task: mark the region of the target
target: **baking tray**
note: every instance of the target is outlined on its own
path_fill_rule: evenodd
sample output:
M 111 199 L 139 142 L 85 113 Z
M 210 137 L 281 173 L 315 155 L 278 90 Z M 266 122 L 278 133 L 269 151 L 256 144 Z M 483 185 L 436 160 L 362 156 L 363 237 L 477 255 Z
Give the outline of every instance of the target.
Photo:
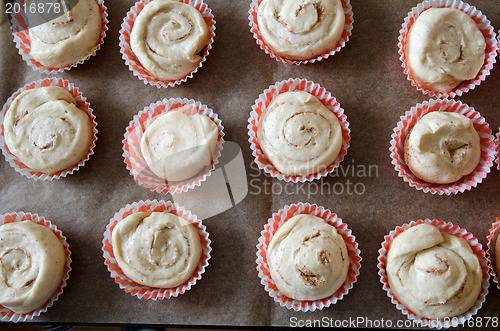
M 484 181 L 470 191 L 450 196 L 434 195 L 413 189 L 396 174 L 389 155 L 390 137 L 400 117 L 413 106 L 430 98 L 412 86 L 403 73 L 397 47 L 399 30 L 408 11 L 420 1 L 352 0 L 355 27 L 345 47 L 330 58 L 311 64 L 297 66 L 277 62 L 259 48 L 250 32 L 248 17 L 250 1 L 206 0 L 216 19 L 215 41 L 207 60 L 193 78 L 178 86 L 160 89 L 145 84 L 134 76 L 122 60 L 118 44 L 120 23 L 134 1 L 106 0 L 109 22 L 107 36 L 96 56 L 69 71 L 54 75 L 68 80 L 77 86 L 91 104 L 98 124 L 98 138 L 94 154 L 81 170 L 65 178 L 52 181 L 35 181 L 19 175 L 0 157 L 0 213 L 19 211 L 38 213 L 55 223 L 68 239 L 73 261 L 68 285 L 54 306 L 31 322 L 94 324 L 157 324 L 175 326 L 293 326 L 301 321 L 350 322 L 347 326 L 397 327 L 398 322 L 407 320 L 390 301 L 379 280 L 377 265 L 378 250 L 385 235 L 397 226 L 418 219 L 433 218 L 454 223 L 473 233 L 485 247 L 489 228 L 500 213 L 498 201 L 500 173 L 495 166 Z M 122 157 L 122 141 L 125 129 L 134 115 L 151 103 L 170 97 L 194 99 L 213 109 L 222 120 L 226 139 L 240 146 L 246 172 L 248 191 L 244 199 L 233 207 L 203 220 L 212 241 L 212 256 L 203 277 L 192 289 L 176 298 L 159 301 L 139 299 L 121 290 L 107 271 L 101 250 L 103 234 L 110 219 L 120 208 L 135 201 L 150 199 L 176 200 L 173 196 L 153 192 L 137 184 L 127 170 Z M 261 232 L 269 217 L 285 205 L 298 202 L 316 203 L 336 213 L 349 227 L 357 238 L 362 257 L 360 274 L 353 288 L 340 302 L 326 309 L 305 313 L 287 309 L 274 302 L 261 285 L 256 268 L 256 246 Z M 348 118 L 351 135 L 350 147 L 338 175 L 307 184 L 296 184 L 285 187 L 285 183 L 264 174 L 254 165 L 248 141 L 247 122 L 254 101 L 270 84 L 290 78 L 305 78 L 321 85 L 336 97 Z M 0 98 L 2 105 L 13 92 L 28 83 L 48 76 L 29 68 L 18 53 L 12 40 L 7 15 L 1 15 Z M 495 135 L 500 124 L 500 70 L 497 65 L 481 85 L 457 98 L 483 114 Z M 481 316 L 484 328 L 487 316 L 499 318 L 500 292 L 492 281 L 486 301 L 468 329 L 478 326 Z M 496 28 L 500 27 L 500 12 L 497 0 L 468 1 L 482 11 Z M 366 323 L 353 325 L 352 320 Z

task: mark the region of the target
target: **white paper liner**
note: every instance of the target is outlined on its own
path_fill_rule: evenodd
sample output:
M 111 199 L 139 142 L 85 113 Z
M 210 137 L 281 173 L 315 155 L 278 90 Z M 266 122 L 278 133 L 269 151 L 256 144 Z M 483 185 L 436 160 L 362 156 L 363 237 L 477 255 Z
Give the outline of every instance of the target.
M 360 251 L 355 237 L 345 223 L 333 213 L 329 210 L 315 204 L 303 203 L 296 203 L 298 204 L 287 205 L 277 212 L 273 214 L 261 232 L 257 246 L 257 257 L 256 261 L 258 274 L 262 284 L 269 295 L 281 306 L 298 311 L 311 311 L 320 310 L 336 303 L 344 297 L 349 291 L 357 280 L 361 266 L 361 260 Z M 278 290 L 271 277 L 268 266 L 266 254 L 268 245 L 278 229 L 285 221 L 298 214 L 309 214 L 317 216 L 321 218 L 334 227 L 343 238 L 347 247 L 350 263 L 347 277 L 343 285 L 334 294 L 329 297 L 313 301 L 306 301 L 294 300 L 287 297 Z
M 122 58 L 132 73 L 146 84 L 149 84 L 158 88 L 165 87 L 172 87 L 187 81 L 188 78 L 192 78 L 197 71 L 201 68 L 211 50 L 215 35 L 215 20 L 211 10 L 202 0 L 174 0 L 191 5 L 200 12 L 208 26 L 210 39 L 207 45 L 203 50 L 202 59 L 196 68 L 181 79 L 166 81 L 161 80 L 155 77 L 144 68 L 131 49 L 130 40 L 131 33 L 133 26 L 135 20 L 144 6 L 154 0 L 139 0 L 129 11 L 126 15 L 121 26 L 119 38 L 120 53 L 122 54 Z
M 416 320 L 421 321 L 421 326 L 435 328 L 439 329 L 444 328 L 455 327 L 459 325 L 463 325 L 477 313 L 486 299 L 486 295 L 488 294 L 489 278 L 487 261 L 482 246 L 474 236 L 465 229 L 448 222 L 427 219 L 423 220 L 420 219 L 397 227 L 384 237 L 384 241 L 379 250 L 378 262 L 377 266 L 379 270 L 378 273 L 382 287 L 386 292 L 391 301 L 396 307 L 399 310 L 411 320 Z M 441 233 L 451 234 L 466 240 L 475 254 L 478 258 L 482 271 L 483 276 L 482 283 L 482 288 L 477 300 L 471 308 L 461 315 L 439 320 L 420 317 L 415 314 L 404 305 L 399 302 L 392 292 L 387 279 L 386 268 L 386 258 L 389 247 L 393 239 L 402 232 L 411 227 L 422 223 L 431 224 L 439 228 Z
M 46 74 L 60 73 L 70 69 L 84 62 L 97 53 L 100 49 L 103 43 L 108 29 L 107 25 L 109 21 L 107 17 L 107 8 L 104 3 L 104 0 L 96 0 L 99 6 L 102 24 L 100 38 L 94 50 L 84 59 L 76 63 L 60 68 L 50 68 L 43 65 L 34 59 L 30 54 L 31 47 L 29 33 L 27 29 L 28 28 L 25 22 L 25 18 L 20 14 L 14 15 L 11 20 L 14 40 L 18 52 L 26 63 L 33 69 L 39 72 Z
M 345 46 L 348 41 L 353 29 L 353 25 L 354 21 L 352 7 L 349 0 L 341 0 L 345 15 L 345 21 L 344 30 L 340 39 L 334 49 L 324 54 L 320 55 L 315 58 L 304 60 L 293 60 L 285 58 L 275 53 L 264 41 L 258 26 L 257 15 L 258 7 L 262 0 L 252 0 L 250 6 L 248 19 L 249 19 L 250 30 L 257 43 L 262 50 L 271 57 L 283 63 L 299 65 L 302 64 L 312 63 L 326 59 L 338 52 Z
M 488 124 L 478 111 L 471 107 L 459 101 L 444 99 L 431 99 L 413 107 L 402 116 L 396 127 L 392 130 L 395 132 L 391 135 L 390 148 L 392 163 L 401 178 L 411 186 L 426 193 L 444 195 L 456 194 L 459 192 L 463 192 L 477 186 L 488 174 L 495 158 L 494 154 L 496 149 L 493 136 Z M 404 147 L 405 139 L 417 121 L 426 114 L 433 111 L 440 111 L 457 112 L 471 119 L 475 128 L 479 135 L 481 148 L 481 160 L 475 169 L 471 174 L 464 176 L 459 180 L 453 183 L 447 184 L 434 184 L 426 182 L 414 176 L 406 164 L 404 158 Z
M 399 41 L 398 45 L 400 58 L 404 72 L 407 76 L 407 80 L 420 91 L 424 94 L 428 94 L 432 97 L 449 98 L 453 98 L 469 91 L 473 89 L 486 79 L 490 72 L 496 62 L 496 57 L 498 49 L 498 45 L 496 39 L 496 34 L 490 22 L 484 14 L 473 6 L 459 0 L 426 0 L 412 8 L 402 25 L 398 39 Z M 442 7 L 459 9 L 471 17 L 476 22 L 484 37 L 486 42 L 485 59 L 483 66 L 474 79 L 465 81 L 460 84 L 450 92 L 446 93 L 438 92 L 419 86 L 417 82 L 412 77 L 406 64 L 406 56 L 405 52 L 406 48 L 407 35 L 412 24 L 423 11 L 432 7 Z
M 72 174 L 85 164 L 94 153 L 93 150 L 95 147 L 97 139 L 97 128 L 96 118 L 90 105 L 78 88 L 68 81 L 61 78 L 52 77 L 48 77 L 28 84 L 23 87 L 18 89 L 7 101 L 4 105 L 0 114 L 0 147 L 4 156 L 8 162 L 16 171 L 24 176 L 37 180 L 49 180 L 58 179 Z M 46 86 L 57 86 L 65 89 L 71 93 L 75 99 L 77 107 L 85 111 L 89 117 L 91 122 L 92 130 L 91 144 L 88 152 L 84 158 L 70 168 L 51 174 L 31 170 L 25 165 L 14 155 L 10 152 L 5 141 L 4 134 L 4 118 L 7 111 L 16 97 L 23 92 L 27 90 Z
M 500 227 L 500 217 L 497 217 L 495 222 L 493 223 L 491 228 L 487 237 L 488 242 L 487 243 L 487 250 L 486 252 L 488 260 L 488 265 L 490 268 L 490 273 L 492 277 L 494 282 L 497 284 L 497 288 L 500 289 L 500 285 L 499 276 L 497 270 L 496 261 L 495 248 L 496 242 L 500 233 L 499 229 Z
M 211 242 L 206 228 L 198 218 L 189 211 L 178 205 L 169 201 L 145 200 L 128 204 L 117 212 L 109 222 L 104 233 L 103 244 L 102 248 L 103 252 L 104 262 L 111 276 L 123 291 L 139 298 L 157 300 L 168 299 L 182 294 L 191 289 L 201 277 L 204 272 L 210 258 L 211 246 Z M 129 279 L 123 273 L 114 257 L 112 245 L 112 232 L 116 224 L 131 214 L 139 212 L 149 212 L 147 211 L 167 212 L 172 213 L 185 219 L 193 224 L 197 229 L 200 236 L 202 247 L 202 255 L 197 268 L 189 280 L 179 286 L 171 288 L 158 288 L 141 285 Z
M 337 168 L 343 160 L 350 145 L 350 134 L 349 123 L 343 109 L 334 97 L 325 89 L 319 85 L 306 79 L 294 79 L 290 79 L 275 83 L 258 96 L 260 97 L 255 100 L 248 122 L 248 130 L 250 146 L 254 160 L 259 169 L 263 170 L 271 176 L 287 182 L 301 182 L 312 181 L 320 178 L 326 176 Z M 280 94 L 289 91 L 305 91 L 317 97 L 322 103 L 327 108 L 334 113 L 339 121 L 342 131 L 342 145 L 338 157 L 332 164 L 318 172 L 306 176 L 296 175 L 286 175 L 278 171 L 266 157 L 258 142 L 257 131 L 259 120 L 262 113 L 272 100 L 274 98 Z
M 201 185 L 215 168 L 222 151 L 224 139 L 223 127 L 221 121 L 212 109 L 201 103 L 190 99 L 170 98 L 153 103 L 146 107 L 137 114 L 133 118 L 126 130 L 122 141 L 123 145 L 123 153 L 124 161 L 130 173 L 139 184 L 159 193 L 180 193 Z M 190 105 L 194 107 L 188 110 L 197 110 L 199 114 L 207 115 L 218 126 L 219 134 L 212 161 L 211 166 L 195 176 L 180 182 L 169 182 L 155 175 L 149 168 L 141 152 L 140 143 L 145 130 L 160 114 L 175 110 L 181 110 L 178 105 Z
M 64 275 L 59 287 L 49 300 L 39 308 L 31 312 L 24 314 L 19 314 L 12 311 L 11 310 L 0 305 L 0 310 L 1 320 L 7 322 L 23 322 L 31 320 L 35 317 L 40 316 L 40 314 L 46 312 L 48 308 L 52 307 L 55 301 L 57 301 L 59 297 L 63 292 L 64 287 L 67 285 L 67 281 L 69 278 L 69 273 L 72 269 L 70 265 L 72 261 L 68 243 L 67 243 L 66 238 L 58 228 L 48 220 L 36 214 L 21 212 L 17 212 L 13 213 L 9 213 L 0 215 L 0 224 L 2 225 L 8 223 L 29 220 L 33 221 L 33 222 L 50 228 L 63 244 L 66 256 L 66 263 L 64 269 Z

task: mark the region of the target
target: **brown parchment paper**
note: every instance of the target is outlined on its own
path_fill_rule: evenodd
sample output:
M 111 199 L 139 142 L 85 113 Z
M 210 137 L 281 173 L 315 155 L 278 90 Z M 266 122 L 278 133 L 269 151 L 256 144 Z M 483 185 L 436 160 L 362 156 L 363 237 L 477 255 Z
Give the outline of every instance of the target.
M 179 86 L 159 89 L 145 84 L 133 75 L 121 58 L 118 42 L 120 24 L 134 0 L 106 0 L 109 21 L 107 37 L 96 56 L 75 68 L 57 75 L 75 84 L 91 103 L 98 125 L 98 138 L 94 154 L 83 168 L 68 177 L 55 181 L 37 182 L 17 174 L 1 156 L 0 161 L 0 213 L 19 211 L 37 213 L 52 221 L 68 239 L 73 261 L 68 285 L 55 305 L 33 322 L 113 324 L 117 323 L 204 326 L 293 326 L 302 321 L 341 321 L 346 326 L 376 326 L 395 327 L 398 320 L 407 320 L 390 301 L 380 283 L 376 260 L 383 237 L 398 225 L 422 218 L 434 218 L 454 223 L 473 233 L 486 248 L 486 236 L 496 216 L 500 216 L 499 191 L 500 172 L 494 167 L 486 179 L 471 191 L 451 196 L 436 196 L 412 189 L 399 177 L 391 164 L 389 149 L 390 136 L 400 117 L 411 107 L 430 98 L 411 86 L 403 72 L 397 51 L 397 39 L 402 22 L 417 0 L 351 0 L 354 14 L 354 29 L 346 47 L 332 57 L 316 63 L 298 66 L 277 62 L 259 49 L 249 29 L 248 20 L 249 1 L 205 0 L 213 12 L 216 22 L 216 38 L 207 60 L 193 78 Z M 170 97 L 194 99 L 212 108 L 222 120 L 226 140 L 237 143 L 242 149 L 248 182 L 248 194 L 244 200 L 227 211 L 203 220 L 212 241 L 212 257 L 202 278 L 191 290 L 176 298 L 160 301 L 138 299 L 126 293 L 115 284 L 105 266 L 101 248 L 104 231 L 111 217 L 126 204 L 145 199 L 173 200 L 171 196 L 152 192 L 136 183 L 123 162 L 121 141 L 128 123 L 137 112 L 151 103 Z M 270 298 L 260 283 L 256 269 L 256 243 L 269 217 L 285 205 L 296 202 L 315 203 L 333 211 L 349 226 L 359 243 L 363 260 L 358 280 L 346 296 L 334 306 L 311 313 L 297 312 L 281 307 Z M 288 186 L 292 194 L 284 192 L 284 183 L 269 177 L 257 170 L 248 144 L 247 121 L 254 101 L 269 85 L 290 78 L 306 78 L 323 86 L 338 99 L 350 123 L 351 136 L 350 147 L 338 176 L 324 179 L 332 186 L 338 183 L 336 191 L 315 192 L 314 184 Z M 47 76 L 29 68 L 18 53 L 13 41 L 7 16 L 2 8 L 0 40 L 0 99 L 2 103 L 21 86 Z M 484 115 L 495 135 L 500 124 L 500 70 L 496 64 L 490 76 L 475 89 L 458 98 Z M 483 318 L 483 330 L 488 317 L 500 317 L 500 292 L 492 281 L 486 301 L 477 316 Z M 500 27 L 500 12 L 497 0 L 471 0 L 470 3 L 485 13 L 495 28 Z M 351 324 L 364 319 L 376 324 Z M 359 191 L 352 192 L 356 183 Z M 469 324 L 469 329 L 480 324 Z

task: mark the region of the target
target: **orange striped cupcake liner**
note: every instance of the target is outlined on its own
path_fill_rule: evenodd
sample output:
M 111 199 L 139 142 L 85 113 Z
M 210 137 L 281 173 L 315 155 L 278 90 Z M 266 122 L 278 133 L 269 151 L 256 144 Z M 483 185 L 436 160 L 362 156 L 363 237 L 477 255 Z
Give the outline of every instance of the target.
M 262 50 L 272 58 L 283 63 L 299 65 L 302 64 L 312 63 L 326 59 L 338 52 L 346 45 L 352 33 L 354 20 L 353 16 L 354 16 L 350 0 L 340 0 L 345 14 L 345 21 L 344 30 L 335 48 L 328 52 L 315 58 L 304 60 L 293 60 L 285 58 L 277 54 L 267 45 L 263 39 L 258 25 L 257 16 L 258 8 L 262 0 L 252 0 L 250 6 L 248 19 L 249 19 L 250 30 L 257 43 Z
M 31 312 L 22 314 L 16 313 L 5 307 L 0 304 L 0 310 L 1 320 L 15 323 L 28 321 L 38 316 L 42 313 L 46 312 L 48 308 L 52 307 L 55 301 L 57 301 L 67 284 L 67 280 L 69 279 L 69 272 L 72 270 L 71 265 L 72 260 L 71 257 L 71 253 L 66 238 L 58 228 L 48 220 L 36 214 L 21 212 L 14 212 L 0 215 L 0 225 L 16 222 L 20 222 L 28 220 L 51 229 L 54 234 L 60 239 L 64 247 L 66 258 L 66 263 L 64 267 L 64 275 L 59 287 L 49 300 L 39 308 Z
M 355 237 L 352 232 L 344 222 L 329 210 L 315 204 L 303 203 L 297 203 L 295 204 L 287 205 L 272 215 L 262 231 L 257 243 L 257 257 L 256 261 L 258 274 L 262 284 L 269 295 L 281 306 L 298 311 L 308 312 L 323 309 L 335 304 L 347 294 L 357 280 L 361 266 L 361 260 L 360 251 Z M 321 218 L 331 225 L 335 227 L 337 231 L 344 239 L 347 249 L 350 262 L 348 273 L 345 282 L 334 294 L 329 297 L 313 301 L 306 301 L 296 300 L 289 298 L 279 291 L 271 277 L 266 254 L 268 246 L 279 227 L 294 216 L 300 214 L 307 214 L 314 215 Z
M 127 168 L 137 183 L 159 193 L 178 193 L 185 192 L 202 184 L 215 168 L 221 153 L 224 140 L 224 135 L 222 123 L 213 110 L 202 104 L 194 100 L 177 98 L 170 98 L 153 103 L 146 107 L 137 114 L 133 118 L 126 130 L 123 141 L 123 157 Z M 201 114 L 208 116 L 217 126 L 219 131 L 219 135 L 212 160 L 211 166 L 201 170 L 199 174 L 189 179 L 179 182 L 170 182 L 155 175 L 148 166 L 143 156 L 140 148 L 142 136 L 149 125 L 153 123 L 158 116 L 169 111 L 181 111 L 188 115 Z
M 104 42 L 104 39 L 108 30 L 107 24 L 109 23 L 107 11 L 107 8 L 104 3 L 104 0 L 96 0 L 100 10 L 102 26 L 100 37 L 98 42 L 93 52 L 85 59 L 73 64 L 60 68 L 53 68 L 47 67 L 38 62 L 30 55 L 31 43 L 28 28 L 27 18 L 22 12 L 14 13 L 11 20 L 15 43 L 19 53 L 23 59 L 30 67 L 39 72 L 47 74 L 60 73 L 70 69 L 86 61 L 92 56 L 94 56 L 101 47 Z M 21 9 L 26 0 L 19 0 L 21 7 Z
M 421 327 L 444 328 L 455 327 L 459 325 L 463 325 L 477 313 L 486 299 L 488 293 L 489 281 L 489 269 L 484 251 L 477 238 L 465 229 L 451 223 L 437 220 L 424 219 L 420 219 L 397 227 L 384 237 L 384 239 L 379 250 L 378 262 L 377 266 L 379 270 L 380 281 L 383 289 L 396 307 L 400 311 L 411 320 L 416 320 L 421 321 Z M 450 234 L 464 239 L 469 243 L 470 247 L 479 260 L 483 276 L 482 281 L 482 288 L 474 305 L 466 312 L 458 316 L 438 320 L 419 317 L 411 310 L 399 302 L 395 295 L 392 292 L 388 280 L 386 270 L 386 260 L 388 251 L 391 244 L 395 237 L 409 228 L 423 223 L 433 225 L 439 228 L 441 234 Z
M 496 62 L 496 57 L 499 47 L 496 38 L 496 34 L 490 22 L 484 14 L 473 6 L 459 0 L 426 0 L 411 9 L 404 21 L 398 39 L 398 44 L 400 59 L 406 75 L 411 84 L 424 94 L 427 94 L 432 97 L 447 98 L 453 98 L 469 91 L 473 89 L 486 79 Z M 421 86 L 416 82 L 407 66 L 406 59 L 406 46 L 408 33 L 411 27 L 420 14 L 430 8 L 455 8 L 461 10 L 472 18 L 477 24 L 486 41 L 486 47 L 484 64 L 474 79 L 465 81 L 460 84 L 451 91 L 447 93 L 437 92 Z
M 497 169 L 500 170 L 500 131 L 495 134 L 495 161 L 497 165 Z M 498 129 L 500 130 L 500 128 Z
M 394 166 L 399 176 L 412 187 L 425 192 L 435 194 L 444 195 L 456 194 L 470 189 L 477 186 L 489 173 L 494 161 L 496 148 L 493 135 L 488 123 L 485 120 L 475 109 L 459 101 L 444 99 L 431 99 L 413 107 L 402 116 L 393 131 L 395 132 L 391 135 L 390 148 L 391 162 Z M 459 181 L 448 184 L 436 184 L 425 182 L 414 175 L 406 164 L 404 158 L 404 145 L 406 137 L 418 120 L 428 113 L 433 111 L 454 112 L 460 113 L 472 120 L 474 127 L 478 133 L 480 138 L 481 152 L 481 158 L 479 163 L 474 171 L 468 175 L 462 177 Z
M 97 139 L 97 127 L 96 118 L 90 105 L 78 88 L 68 81 L 61 78 L 50 77 L 30 83 L 19 89 L 10 97 L 4 105 L 0 115 L 0 128 L 1 132 L 0 139 L 0 149 L 8 162 L 16 171 L 24 176 L 37 180 L 49 180 L 58 179 L 72 174 L 85 164 L 94 153 L 93 150 L 95 147 Z M 84 158 L 70 168 L 54 173 L 48 174 L 32 170 L 20 161 L 18 157 L 11 153 L 5 141 L 4 134 L 4 119 L 8 110 L 15 98 L 23 92 L 27 90 L 49 86 L 55 86 L 63 88 L 70 92 L 76 100 L 76 106 L 86 112 L 90 119 L 92 127 L 92 141 L 88 152 Z
M 495 247 L 497 243 L 499 233 L 500 223 L 500 217 L 497 217 L 495 221 L 489 231 L 489 235 L 487 237 L 488 242 L 487 243 L 487 249 L 486 253 L 488 258 L 488 264 L 490 268 L 490 272 L 494 282 L 497 284 L 497 288 L 500 288 L 499 274 L 498 271 L 500 268 L 497 268 L 496 261 Z
M 144 7 L 153 0 L 141 0 L 134 5 L 126 15 L 121 26 L 119 40 L 120 51 L 123 59 L 131 72 L 146 84 L 149 84 L 158 88 L 165 87 L 172 87 L 187 81 L 188 78 L 192 78 L 197 71 L 201 68 L 211 50 L 215 35 L 215 20 L 211 10 L 202 0 L 175 0 L 192 6 L 200 12 L 208 26 L 209 30 L 209 42 L 203 50 L 201 55 L 202 59 L 196 68 L 184 77 L 178 80 L 164 81 L 157 78 L 150 74 L 143 66 L 134 54 L 130 46 L 131 33 L 135 20 Z
M 206 228 L 198 218 L 189 211 L 178 205 L 169 201 L 145 200 L 128 204 L 117 212 L 110 221 L 104 233 L 103 246 L 102 246 L 104 261 L 111 276 L 121 289 L 130 294 L 139 298 L 158 300 L 169 299 L 185 293 L 201 279 L 210 258 L 211 246 L 211 242 Z M 173 288 L 158 288 L 146 286 L 137 283 L 128 278 L 123 272 L 119 266 L 114 256 L 112 244 L 112 233 L 116 225 L 122 220 L 132 214 L 139 212 L 163 212 L 170 213 L 183 218 L 188 221 L 196 227 L 200 236 L 202 248 L 202 255 L 197 268 L 191 277 L 185 283 Z
M 337 168 L 343 160 L 349 147 L 350 137 L 349 123 L 345 114 L 338 101 L 325 89 L 318 84 L 304 79 L 290 79 L 273 84 L 261 94 L 254 104 L 248 120 L 248 129 L 250 146 L 254 160 L 258 167 L 260 169 L 274 177 L 287 182 L 301 182 L 312 181 L 320 178 L 326 176 Z M 327 108 L 334 113 L 338 120 L 341 127 L 343 140 L 341 149 L 337 158 L 332 164 L 319 172 L 305 176 L 297 175 L 285 175 L 278 171 L 274 166 L 266 157 L 259 144 L 257 136 L 258 124 L 263 111 L 267 108 L 275 96 L 289 91 L 305 91 L 317 97 L 322 103 Z

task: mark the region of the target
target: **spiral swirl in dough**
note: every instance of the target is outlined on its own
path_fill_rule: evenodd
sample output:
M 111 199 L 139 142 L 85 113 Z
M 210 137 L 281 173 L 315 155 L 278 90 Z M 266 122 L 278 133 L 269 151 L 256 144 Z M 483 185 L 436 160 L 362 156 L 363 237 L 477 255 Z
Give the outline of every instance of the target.
M 165 212 L 139 212 L 130 215 L 118 223 L 112 232 L 112 243 L 115 259 L 126 276 L 138 283 L 143 285 L 160 288 L 172 288 L 180 285 L 190 278 L 197 267 L 201 257 L 202 251 L 200 236 L 195 226 L 181 217 Z
M 289 298 L 300 300 L 316 300 L 331 296 L 342 286 L 346 279 L 349 266 L 349 258 L 346 245 L 342 237 L 333 226 L 316 216 L 305 214 L 300 214 L 289 219 L 275 233 L 270 243 L 266 254 L 271 276 L 278 289 Z
M 282 93 L 272 100 L 268 107 L 263 112 L 259 121 L 257 135 L 261 148 L 270 162 L 282 173 L 288 175 L 308 175 L 323 170 L 335 161 L 340 151 L 342 144 L 342 132 L 340 124 L 335 114 L 323 105 L 315 96 L 303 91 L 295 91 Z
M 31 44 L 31 48 L 30 53 L 32 57 L 46 67 L 56 68 L 60 68 L 83 61 L 95 53 L 100 37 L 102 26 L 101 17 L 99 7 L 95 0 L 78 0 L 78 4 L 57 18 L 29 29 L 29 33 Z
M 180 111 L 171 111 L 159 116 L 145 131 L 141 139 L 141 151 L 148 166 L 157 176 L 169 181 L 180 181 L 191 178 L 200 172 L 204 168 L 210 165 L 215 149 L 219 133 L 217 125 L 206 115 L 198 114 L 189 116 Z
M 408 229 L 394 238 L 388 251 L 386 268 L 388 279 L 392 292 L 399 301 L 419 316 L 432 319 L 456 316 L 466 312 L 474 303 L 477 299 L 481 289 L 482 273 L 478 259 L 465 239 L 448 234 L 441 234 L 438 228 L 429 224 L 419 224 Z
M 262 37 L 266 44 L 279 55 L 292 60 L 302 60 L 311 59 L 335 48 L 344 30 L 345 14 L 340 0 L 263 0 L 258 7 L 257 20 Z
M 406 139 L 404 149 L 405 162 L 415 176 L 429 183 L 446 184 L 454 182 L 474 171 L 480 160 L 481 153 L 479 136 L 471 120 L 462 114 L 451 112 L 442 112 L 436 111 L 424 115 L 415 125 Z
M 86 112 L 76 106 L 76 102 L 71 93 L 60 87 L 50 86 L 26 90 L 14 99 L 4 119 L 5 140 L 8 148 L 22 162 L 31 169 L 45 173 L 54 173 L 68 168 L 78 163 L 88 152 L 91 144 L 92 130 L 90 119 Z
M 181 79 L 196 68 L 203 58 L 198 55 L 209 42 L 209 30 L 207 25 L 199 11 L 191 5 L 171 0 L 155 0 L 146 5 L 135 20 L 131 35 L 131 46 L 132 50 L 140 62 L 152 75 L 161 80 L 174 80 Z
M 49 228 L 29 221 L 4 224 L 0 228 L 0 304 L 17 313 L 21 314 L 30 312 L 44 305 L 52 296 L 59 286 L 63 277 L 66 258 L 63 244 Z
M 447 93 L 451 91 L 463 81 L 473 79 L 484 64 L 486 44 L 484 37 L 474 21 L 466 14 L 458 9 L 450 8 L 430 8 L 422 13 L 412 25 L 408 34 L 406 50 L 407 64 L 409 69 L 417 83 L 422 86 L 438 92 Z

